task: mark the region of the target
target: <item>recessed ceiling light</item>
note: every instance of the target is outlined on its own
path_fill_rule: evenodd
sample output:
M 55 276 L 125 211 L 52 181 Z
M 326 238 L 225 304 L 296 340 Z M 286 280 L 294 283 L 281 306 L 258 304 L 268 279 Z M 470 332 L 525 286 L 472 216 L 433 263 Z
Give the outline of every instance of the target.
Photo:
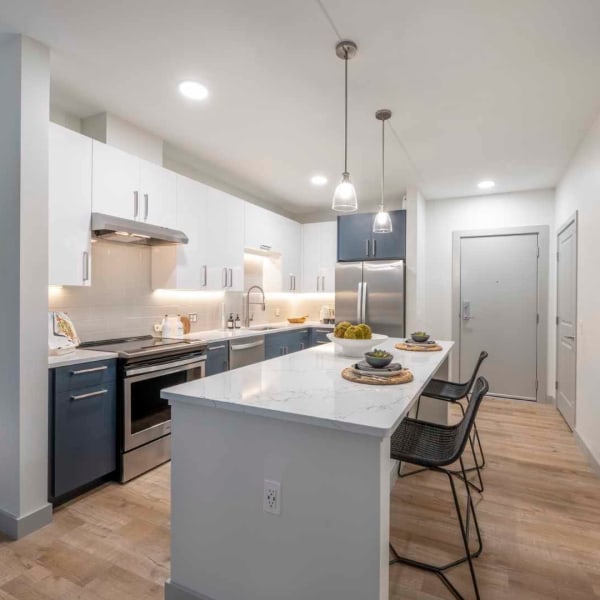
M 477 184 L 479 189 L 490 189 L 494 187 L 495 186 L 495 182 L 491 180 L 484 180 L 482 181 L 481 181 Z
M 313 185 L 321 186 L 326 184 L 328 180 L 325 176 L 319 175 L 313 175 L 310 180 Z
M 184 81 L 179 84 L 178 88 L 181 94 L 186 97 L 193 100 L 198 100 L 198 101 L 206 99 L 208 95 L 208 91 L 206 87 L 198 82 L 192 81 Z

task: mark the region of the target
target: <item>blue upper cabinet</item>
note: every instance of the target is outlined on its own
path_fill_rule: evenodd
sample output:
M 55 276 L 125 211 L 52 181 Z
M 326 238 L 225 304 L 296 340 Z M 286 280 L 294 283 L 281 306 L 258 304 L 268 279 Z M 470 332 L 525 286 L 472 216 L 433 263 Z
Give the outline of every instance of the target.
M 338 216 L 338 261 L 396 260 L 406 258 L 406 210 L 389 211 L 393 227 L 392 233 L 380 234 L 375 234 L 371 231 L 375 214 L 371 213 L 357 214 Z

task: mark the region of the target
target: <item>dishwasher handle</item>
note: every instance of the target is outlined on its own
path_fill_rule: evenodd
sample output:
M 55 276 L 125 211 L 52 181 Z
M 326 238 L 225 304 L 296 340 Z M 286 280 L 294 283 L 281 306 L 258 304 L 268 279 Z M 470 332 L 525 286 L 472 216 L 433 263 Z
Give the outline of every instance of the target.
M 249 349 L 257 347 L 264 345 L 264 340 L 260 340 L 258 341 L 245 344 L 240 344 L 236 345 L 230 344 L 230 349 L 233 351 L 237 351 Z

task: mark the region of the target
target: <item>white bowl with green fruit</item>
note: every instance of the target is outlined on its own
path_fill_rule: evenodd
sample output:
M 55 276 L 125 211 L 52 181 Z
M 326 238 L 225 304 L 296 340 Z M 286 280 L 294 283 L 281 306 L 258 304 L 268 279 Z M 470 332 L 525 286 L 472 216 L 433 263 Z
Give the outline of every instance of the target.
M 374 334 L 369 326 L 363 323 L 354 325 L 348 322 L 342 322 L 337 324 L 333 333 L 327 334 L 328 339 L 335 344 L 337 353 L 350 357 L 363 357 L 364 354 L 388 338 L 388 336 L 380 334 Z

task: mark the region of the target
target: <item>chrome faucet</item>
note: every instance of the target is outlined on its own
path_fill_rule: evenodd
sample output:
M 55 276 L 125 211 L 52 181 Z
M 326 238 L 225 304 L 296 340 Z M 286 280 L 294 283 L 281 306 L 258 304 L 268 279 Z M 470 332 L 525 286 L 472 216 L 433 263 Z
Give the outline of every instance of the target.
M 247 291 L 246 301 L 245 320 L 245 327 L 250 327 L 250 323 L 253 319 L 250 315 L 250 305 L 253 304 L 257 305 L 261 305 L 262 311 L 266 311 L 265 296 L 264 292 L 261 287 L 257 285 L 252 285 Z M 250 302 L 250 296 L 251 292 L 256 289 L 261 292 L 262 298 L 262 302 Z

